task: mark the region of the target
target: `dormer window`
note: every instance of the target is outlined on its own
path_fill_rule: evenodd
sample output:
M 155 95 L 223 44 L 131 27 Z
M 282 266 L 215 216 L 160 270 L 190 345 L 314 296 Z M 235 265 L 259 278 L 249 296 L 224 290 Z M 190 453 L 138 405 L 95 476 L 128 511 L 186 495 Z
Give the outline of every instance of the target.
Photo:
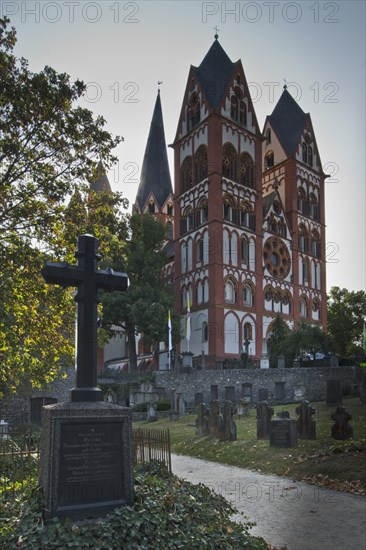
M 155 212 L 155 203 L 151 201 L 148 205 L 148 209 L 149 213 L 150 213 L 154 214 Z

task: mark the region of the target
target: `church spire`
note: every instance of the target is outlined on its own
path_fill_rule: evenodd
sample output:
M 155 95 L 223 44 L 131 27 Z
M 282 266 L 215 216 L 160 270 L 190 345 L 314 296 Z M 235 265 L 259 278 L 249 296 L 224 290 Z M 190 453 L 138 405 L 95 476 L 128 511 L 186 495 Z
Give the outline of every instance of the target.
M 159 88 L 155 105 L 143 161 L 140 181 L 136 197 L 135 203 L 139 210 L 143 211 L 148 198 L 152 193 L 156 200 L 158 208 L 161 208 L 168 197 L 173 192 L 169 168 L 163 121 L 160 93 Z

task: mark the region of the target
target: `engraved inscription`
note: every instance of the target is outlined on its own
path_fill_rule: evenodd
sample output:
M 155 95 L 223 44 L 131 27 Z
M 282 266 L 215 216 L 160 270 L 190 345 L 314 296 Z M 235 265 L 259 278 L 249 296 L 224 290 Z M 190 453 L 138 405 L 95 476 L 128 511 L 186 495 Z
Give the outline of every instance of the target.
M 61 425 L 60 440 L 59 500 L 59 506 L 76 505 L 85 505 L 97 502 L 120 501 L 123 497 L 122 431 L 120 422 L 94 422 L 92 423 L 66 423 Z

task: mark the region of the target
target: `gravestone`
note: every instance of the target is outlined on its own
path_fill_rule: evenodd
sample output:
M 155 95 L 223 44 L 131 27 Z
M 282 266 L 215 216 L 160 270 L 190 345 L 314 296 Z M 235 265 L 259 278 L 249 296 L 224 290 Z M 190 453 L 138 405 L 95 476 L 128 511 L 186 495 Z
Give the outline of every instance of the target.
M 219 437 L 220 431 L 220 405 L 218 400 L 214 400 L 211 402 L 210 409 L 210 413 L 207 420 L 208 420 L 208 430 L 209 434 L 215 436 L 215 437 Z
M 233 418 L 234 412 L 235 410 L 232 401 L 225 401 L 223 409 L 223 417 L 220 424 L 220 441 L 237 441 L 237 431 L 236 424 Z
M 175 388 L 172 388 L 171 393 L 171 407 L 170 416 L 169 414 L 170 420 L 174 421 L 179 419 L 179 406 L 180 392 L 177 392 Z
M 250 383 L 243 383 L 242 386 L 242 400 L 247 403 L 251 403 L 252 401 L 252 384 Z
M 285 447 L 283 448 L 293 447 L 297 445 L 297 429 L 296 420 L 287 418 L 271 420 L 270 425 L 270 447 Z
M 342 397 L 341 384 L 339 380 L 328 380 L 327 383 L 326 401 L 326 405 L 342 405 Z
M 294 386 L 294 400 L 296 401 L 300 401 L 304 400 L 306 394 L 306 390 L 305 386 L 304 386 L 300 384 Z
M 345 440 L 349 439 L 353 437 L 353 426 L 347 423 L 352 419 L 352 415 L 346 411 L 345 406 L 338 406 L 332 415 L 331 414 L 331 419 L 335 421 L 335 422 L 331 429 L 331 434 L 334 439 L 341 440 Z
M 233 386 L 226 386 L 225 389 L 225 401 L 230 401 L 233 403 L 235 403 L 236 399 L 235 398 L 235 387 Z
M 179 400 L 177 404 L 178 412 L 180 416 L 184 416 L 186 413 L 185 409 L 186 403 L 183 397 L 179 393 Z
M 304 400 L 296 409 L 296 412 L 299 418 L 297 420 L 297 429 L 298 437 L 302 439 L 316 439 L 316 423 L 312 416 L 315 412 L 315 408 L 311 407 L 308 401 Z
M 218 388 L 218 386 L 216 385 L 211 385 L 211 401 L 214 401 L 219 399 Z
M 203 403 L 204 397 L 203 398 L 203 393 L 199 392 L 195 393 L 195 405 L 199 405 L 199 404 Z
M 200 403 L 197 408 L 197 410 L 198 414 L 195 422 L 196 426 L 196 431 L 198 436 L 203 436 L 208 435 L 208 420 L 207 415 L 206 404 L 204 403 Z
M 41 451 L 41 473 L 40 480 L 44 491 L 45 517 L 47 521 L 53 517 L 87 518 L 106 513 L 116 507 L 133 502 L 132 450 L 131 437 L 131 414 L 128 409 L 103 401 L 103 392 L 96 387 L 97 375 L 96 355 L 97 349 L 97 289 L 126 291 L 128 284 L 127 274 L 116 273 L 111 270 L 98 270 L 98 241 L 89 234 L 78 237 L 77 266 L 64 263 L 47 263 L 41 272 L 47 283 L 77 287 L 76 301 L 78 305 L 76 362 L 77 366 L 76 387 L 71 390 L 71 401 L 49 405 L 43 407 Z
M 286 367 L 285 358 L 285 356 L 283 355 L 279 355 L 277 361 L 277 367 L 282 369 Z
M 155 403 L 151 403 L 148 405 L 147 414 L 147 421 L 149 422 L 153 422 L 157 421 L 157 417 L 156 413 L 157 407 Z
M 269 397 L 269 393 L 268 389 L 264 388 L 260 388 L 258 391 L 258 402 L 267 401 Z
M 269 437 L 270 426 L 271 418 L 274 413 L 274 409 L 269 406 L 267 402 L 264 402 L 257 404 L 256 408 L 257 414 L 257 439 L 264 439 Z

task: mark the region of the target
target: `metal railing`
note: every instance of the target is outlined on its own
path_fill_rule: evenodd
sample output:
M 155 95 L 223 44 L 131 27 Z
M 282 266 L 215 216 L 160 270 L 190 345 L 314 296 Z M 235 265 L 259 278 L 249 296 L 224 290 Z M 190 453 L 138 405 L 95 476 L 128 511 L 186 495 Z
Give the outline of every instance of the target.
M 154 461 L 163 462 L 171 473 L 171 458 L 170 437 L 169 430 L 143 429 L 139 428 L 133 431 L 134 457 L 135 464 L 138 463 L 148 463 Z

